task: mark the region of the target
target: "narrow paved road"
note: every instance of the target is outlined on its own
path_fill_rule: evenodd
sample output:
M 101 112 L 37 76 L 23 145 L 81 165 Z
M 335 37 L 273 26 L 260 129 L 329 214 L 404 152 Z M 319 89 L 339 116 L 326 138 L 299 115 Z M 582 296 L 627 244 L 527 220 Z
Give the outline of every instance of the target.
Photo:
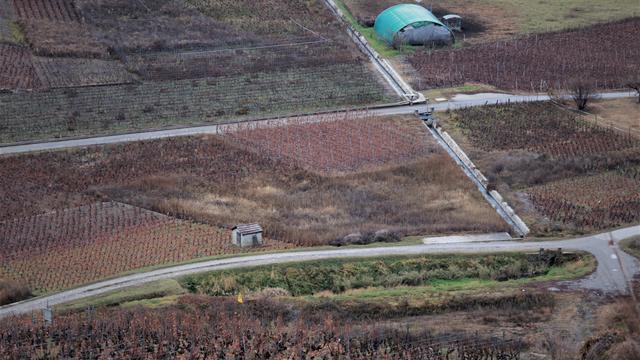
M 619 241 L 640 234 L 640 225 L 601 234 L 568 240 L 533 242 L 507 241 L 459 243 L 388 247 L 291 252 L 246 256 L 175 266 L 116 278 L 51 295 L 33 299 L 10 305 L 0 307 L 0 318 L 12 315 L 27 313 L 46 307 L 80 299 L 130 286 L 139 285 L 155 281 L 208 271 L 323 259 L 336 258 L 453 253 L 479 253 L 507 251 L 536 251 L 542 247 L 554 249 L 559 248 L 591 252 L 597 258 L 598 264 L 596 272 L 586 278 L 566 283 L 571 287 L 594 290 L 604 293 L 628 293 L 628 277 L 640 273 L 640 263 L 633 257 L 619 250 L 617 245 Z M 613 239 L 613 245 L 608 244 Z
M 57 150 L 68 148 L 81 147 L 148 140 L 172 137 L 187 136 L 207 134 L 215 134 L 235 128 L 237 124 L 224 124 L 142 132 L 127 134 L 55 141 L 20 145 L 0 146 L 0 155 L 24 153 L 29 152 Z M 436 111 L 443 110 L 510 102 L 529 102 L 550 100 L 547 95 L 517 95 L 493 93 L 470 95 L 456 95 L 450 100 L 442 102 L 429 104 L 429 107 L 434 107 Z M 376 115 L 391 115 L 408 114 L 425 109 L 425 105 L 407 105 L 369 110 L 368 113 Z M 294 121 L 292 122 L 307 121 L 311 122 L 315 119 L 322 120 L 322 116 L 309 115 L 307 116 L 295 116 L 288 118 L 277 119 L 281 122 Z M 609 99 L 631 97 L 636 96 L 629 92 L 600 93 L 602 99 Z M 272 120 L 256 120 L 255 122 L 274 121 Z

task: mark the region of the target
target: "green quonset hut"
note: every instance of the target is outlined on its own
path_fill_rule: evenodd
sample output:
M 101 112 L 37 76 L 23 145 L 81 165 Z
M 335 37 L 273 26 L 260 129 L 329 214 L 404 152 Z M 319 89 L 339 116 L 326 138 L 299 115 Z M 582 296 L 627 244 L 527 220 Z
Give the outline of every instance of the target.
M 378 36 L 389 44 L 393 44 L 397 42 L 413 45 L 420 45 L 443 44 L 448 45 L 454 42 L 454 33 L 429 11 L 420 5 L 412 4 L 398 4 L 387 9 L 378 15 L 375 21 L 374 28 Z

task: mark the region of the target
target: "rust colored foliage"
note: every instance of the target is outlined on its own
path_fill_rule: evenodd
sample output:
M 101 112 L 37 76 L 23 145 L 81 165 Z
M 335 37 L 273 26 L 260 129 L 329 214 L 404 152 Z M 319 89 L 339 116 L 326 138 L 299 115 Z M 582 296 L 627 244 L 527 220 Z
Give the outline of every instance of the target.
M 209 225 L 180 220 L 147 210 L 119 203 L 97 203 L 90 205 L 0 223 L 0 274 L 28 284 L 35 290 L 48 291 L 68 288 L 125 272 L 133 269 L 156 265 L 182 262 L 199 257 L 238 253 L 243 251 L 230 243 L 228 230 Z M 269 239 L 258 251 L 288 248 L 292 245 Z
M 420 122 L 386 118 L 374 118 L 364 113 L 351 116 L 327 116 L 319 122 L 307 123 L 303 120 L 298 123 L 287 126 L 270 126 L 250 127 L 228 133 L 227 136 L 239 145 L 246 145 L 246 148 L 318 173 L 328 175 L 378 169 L 384 166 L 396 166 L 414 161 L 437 152 L 437 148 L 430 141 L 428 132 Z
M 418 71 L 425 87 L 447 87 L 460 85 L 466 82 L 476 82 L 489 84 L 500 88 L 530 91 L 545 91 L 550 88 L 568 88 L 568 83 L 574 79 L 583 79 L 598 89 L 615 88 L 622 88 L 628 79 L 640 66 L 640 43 L 637 39 L 637 35 L 640 31 L 640 17 L 617 22 L 597 25 L 581 29 L 529 36 L 517 39 L 474 45 L 461 49 L 441 51 L 421 51 L 410 57 L 409 61 Z
M 120 358 L 207 358 L 230 359 L 335 359 L 339 358 L 362 359 L 446 359 L 453 353 L 465 358 L 516 359 L 524 345 L 517 340 L 488 338 L 463 333 L 434 336 L 425 331 L 414 333 L 394 328 L 377 327 L 366 325 L 356 328 L 336 320 L 328 313 L 297 313 L 282 304 L 261 300 L 238 305 L 234 299 L 220 299 L 189 296 L 181 299 L 178 305 L 155 309 L 136 308 L 127 310 L 117 309 L 57 316 L 50 327 L 32 323 L 30 318 L 13 319 L 0 323 L 0 353 L 10 360 L 34 355 L 46 358 L 76 358 L 97 357 Z

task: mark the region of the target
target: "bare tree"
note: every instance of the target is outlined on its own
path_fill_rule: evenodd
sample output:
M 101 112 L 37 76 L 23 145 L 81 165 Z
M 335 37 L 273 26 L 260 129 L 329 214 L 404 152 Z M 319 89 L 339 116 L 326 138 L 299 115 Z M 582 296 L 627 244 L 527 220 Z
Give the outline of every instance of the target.
M 570 83 L 569 90 L 571 97 L 574 101 L 579 111 L 580 110 L 585 110 L 589 101 L 596 99 L 597 95 L 593 86 L 593 85 L 588 82 L 580 80 L 577 80 Z
M 627 82 L 626 85 L 626 87 L 636 91 L 638 96 L 638 103 L 640 103 L 640 77 L 639 75 L 635 75 L 635 77 Z

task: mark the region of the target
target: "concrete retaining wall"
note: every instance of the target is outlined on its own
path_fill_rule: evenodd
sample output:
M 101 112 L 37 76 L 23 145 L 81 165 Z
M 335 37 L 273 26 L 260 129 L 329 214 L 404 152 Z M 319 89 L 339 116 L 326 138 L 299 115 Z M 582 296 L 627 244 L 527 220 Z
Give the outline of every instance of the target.
M 364 36 L 357 31 L 348 21 L 340 9 L 333 0 L 325 0 L 324 2 L 335 15 L 347 26 L 347 31 L 349 35 L 359 47 L 370 59 L 377 69 L 396 92 L 400 96 L 408 103 L 412 104 L 423 103 L 426 101 L 425 97 L 420 93 L 413 90 L 402 78 L 388 62 L 388 61 L 382 58 L 376 50 L 372 48 Z
M 488 180 L 468 157 L 466 154 L 453 139 L 450 135 L 439 126 L 431 127 L 433 134 L 441 140 L 446 146 L 449 153 L 456 157 L 457 162 L 461 164 L 466 174 L 472 178 L 480 190 L 490 203 L 498 212 L 512 227 L 519 236 L 525 236 L 531 231 L 528 227 L 504 199 L 496 190 L 488 191 Z

